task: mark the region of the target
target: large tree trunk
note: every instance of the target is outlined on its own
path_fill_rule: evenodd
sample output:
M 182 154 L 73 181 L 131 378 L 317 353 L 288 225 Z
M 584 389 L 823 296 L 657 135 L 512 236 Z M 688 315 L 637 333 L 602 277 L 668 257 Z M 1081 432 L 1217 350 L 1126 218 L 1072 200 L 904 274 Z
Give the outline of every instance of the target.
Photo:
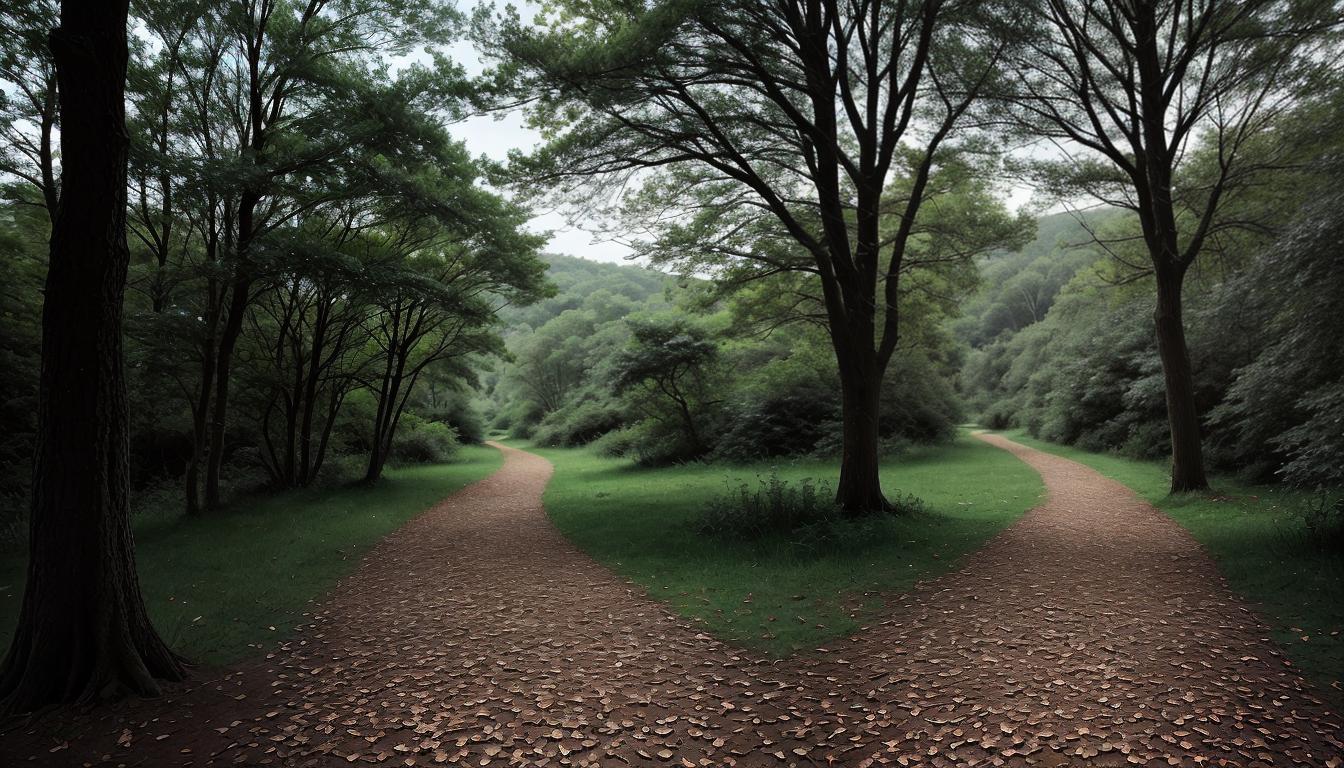
M 879 403 L 882 376 L 880 370 L 866 370 L 858 364 L 842 364 L 840 368 L 842 397 L 842 423 L 843 427 L 841 469 L 836 501 L 839 506 L 852 513 L 867 513 L 887 510 L 891 507 L 882 493 L 879 474 L 880 452 L 878 427 Z
M 129 259 L 125 236 L 127 136 L 124 117 L 124 89 L 127 59 L 127 0 L 64 0 L 59 27 L 51 32 L 50 43 L 59 78 L 63 172 L 66 178 L 53 231 L 43 313 L 43 346 L 28 576 L 18 626 L 0 674 L 0 711 L 15 713 L 128 692 L 151 696 L 160 692 L 156 679 L 181 679 L 182 665 L 156 634 L 146 614 L 137 580 L 128 504 L 128 418 L 122 358 L 122 302 Z
M 1155 314 L 1156 335 L 1164 377 L 1172 452 L 1171 475 L 1171 489 L 1173 493 L 1208 489 L 1208 484 L 1203 463 L 1199 420 L 1195 400 L 1193 377 L 1182 317 L 1182 278 L 1181 274 L 1159 269 L 1157 273 L 1158 295 Z

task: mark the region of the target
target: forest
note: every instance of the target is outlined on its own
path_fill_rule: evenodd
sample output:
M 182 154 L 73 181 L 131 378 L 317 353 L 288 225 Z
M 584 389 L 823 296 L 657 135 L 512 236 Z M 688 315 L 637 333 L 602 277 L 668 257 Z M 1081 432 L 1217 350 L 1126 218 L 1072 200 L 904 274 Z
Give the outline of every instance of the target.
M 0 762 L 331 765 L 351 763 L 797 765 L 1344 765 L 1344 67 L 1344 4 L 1322 0 L 1156 2 L 896 0 L 593 0 L 463 5 L 435 0 L 14 0 L 0 7 L 0 415 Z

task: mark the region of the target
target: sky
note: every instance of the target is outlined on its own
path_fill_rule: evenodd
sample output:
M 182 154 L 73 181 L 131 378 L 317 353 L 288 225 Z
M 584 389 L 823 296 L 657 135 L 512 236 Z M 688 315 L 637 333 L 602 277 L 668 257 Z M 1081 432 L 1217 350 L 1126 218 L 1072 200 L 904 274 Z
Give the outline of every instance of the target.
M 537 132 L 525 126 L 520 115 L 512 112 L 499 119 L 489 116 L 471 118 L 451 127 L 454 135 L 465 142 L 468 149 L 474 156 L 483 154 L 495 160 L 504 160 L 509 151 L 515 149 L 528 151 L 540 142 Z M 554 211 L 538 211 L 528 225 L 535 232 L 550 231 L 551 237 L 547 251 L 607 262 L 621 262 L 631 253 L 631 249 L 624 245 L 597 236 L 583 228 L 570 225 L 564 216 Z
M 540 139 L 537 132 L 525 126 L 519 113 L 511 113 L 498 118 L 490 116 L 475 117 L 451 127 L 453 134 L 465 143 L 469 151 L 475 156 L 483 154 L 495 160 L 504 160 L 509 151 L 514 149 L 528 151 L 539 143 Z M 551 231 L 551 237 L 547 251 L 607 262 L 622 262 L 632 251 L 626 246 L 597 236 L 583 228 L 570 225 L 564 216 L 554 211 L 539 211 L 529 223 L 529 228 L 536 232 Z
M 528 151 L 540 142 L 540 134 L 526 126 L 520 113 L 474 117 L 452 126 L 452 133 L 464 142 L 473 156 L 485 155 L 494 160 L 504 160 L 512 149 Z M 554 211 L 538 211 L 528 225 L 535 232 L 549 231 L 551 235 L 546 251 L 606 262 L 622 262 L 631 254 L 631 248 L 610 240 L 583 227 L 583 222 L 570 223 L 562 213 Z M 479 73 L 484 66 L 476 50 L 468 43 L 462 42 L 451 47 L 451 56 L 472 73 Z M 1031 190 L 1025 187 L 1010 188 L 1006 203 L 1012 211 L 1030 202 Z M 522 15 L 535 14 L 536 4 L 525 2 L 519 7 Z
M 511 149 L 529 151 L 540 142 L 539 133 L 525 126 L 521 114 L 515 112 L 501 115 L 475 117 L 451 126 L 453 134 L 464 142 L 473 156 L 485 155 L 494 160 L 504 160 Z M 535 232 L 548 231 L 552 234 L 546 251 L 606 262 L 622 262 L 632 251 L 626 246 L 597 236 L 581 227 L 572 226 L 563 215 L 554 211 L 538 211 L 528 226 Z M 462 42 L 451 46 L 449 54 L 472 74 L 480 73 L 484 66 L 477 52 L 470 43 Z M 529 2 L 515 3 L 523 17 L 536 13 L 536 4 Z

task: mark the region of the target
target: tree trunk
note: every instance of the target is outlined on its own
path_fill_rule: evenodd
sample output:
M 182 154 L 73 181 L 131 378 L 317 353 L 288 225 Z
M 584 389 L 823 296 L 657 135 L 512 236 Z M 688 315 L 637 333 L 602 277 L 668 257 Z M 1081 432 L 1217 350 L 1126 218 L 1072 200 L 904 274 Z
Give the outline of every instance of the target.
M 404 365 L 399 325 L 395 326 L 387 347 L 387 356 L 379 388 L 377 392 L 377 404 L 368 465 L 364 479 L 366 483 L 376 482 L 381 476 L 388 455 L 391 449 L 391 411 L 397 399 Z M 400 312 L 394 316 L 394 323 L 400 323 Z
M 224 325 L 216 347 L 214 398 L 206 460 L 205 509 L 218 509 L 221 504 L 221 472 L 224 455 L 232 355 L 242 331 L 244 314 L 248 308 L 251 280 L 241 271 L 245 268 L 241 263 L 235 266 L 237 271 L 231 291 L 231 299 Z M 240 244 L 240 257 L 243 250 Z
M 857 370 L 861 366 L 841 365 L 842 414 L 843 427 L 841 469 L 836 501 L 842 508 L 852 513 L 864 513 L 888 510 L 890 506 L 881 489 L 879 471 L 880 458 L 878 424 L 881 372 Z
M 392 447 L 392 433 L 394 428 L 391 421 L 390 409 L 395 401 L 396 395 L 392 382 L 385 380 L 379 395 L 377 412 L 369 456 L 369 460 L 364 480 L 367 483 L 375 483 L 380 479 Z
M 187 464 L 184 476 L 185 514 L 189 516 L 196 516 L 201 512 L 200 489 L 200 469 L 202 462 L 202 454 L 206 444 L 206 425 L 205 410 L 208 406 L 208 398 L 206 404 L 200 405 L 198 413 L 193 414 L 193 441 L 192 454 Z
M 1195 400 L 1193 377 L 1185 335 L 1182 313 L 1182 274 L 1160 269 L 1156 273 L 1158 294 L 1155 315 L 1156 336 L 1164 377 L 1172 452 L 1171 475 L 1171 493 L 1202 490 L 1209 488 L 1203 462 L 1199 420 Z
M 371 484 L 376 483 L 381 477 L 386 461 L 386 453 L 376 442 L 370 451 L 369 461 L 364 479 L 364 483 Z
M 678 409 L 682 422 L 683 427 L 690 442 L 694 456 L 698 457 L 707 452 L 696 425 L 687 400 L 677 392 L 673 397 Z
M 57 79 L 53 76 L 47 82 L 45 102 L 40 122 L 40 138 L 39 159 L 42 181 L 42 192 L 49 220 L 54 225 L 59 206 L 59 186 L 56 180 L 55 162 L 52 149 L 59 94 L 57 90 Z
M 78 182 L 64 185 L 53 231 L 43 313 L 43 338 L 38 440 L 35 454 L 28 577 L 17 629 L 0 674 L 0 711 L 13 714 L 128 692 L 149 696 L 159 693 L 158 679 L 180 680 L 182 664 L 157 636 L 146 614 L 138 585 L 129 515 L 128 416 L 122 356 L 122 302 L 129 256 L 125 237 L 127 137 L 124 114 L 124 89 L 127 60 L 127 0 L 64 0 L 59 27 L 51 32 L 50 43 L 59 79 L 62 160 L 65 177 Z
M 212 395 L 214 363 L 214 344 L 208 337 L 205 345 L 202 368 L 202 375 L 197 401 L 193 403 L 192 454 L 188 463 L 184 479 L 184 489 L 187 515 L 192 516 L 199 514 L 201 510 L 200 489 L 200 469 L 209 451 L 209 425 L 208 418 L 212 401 Z

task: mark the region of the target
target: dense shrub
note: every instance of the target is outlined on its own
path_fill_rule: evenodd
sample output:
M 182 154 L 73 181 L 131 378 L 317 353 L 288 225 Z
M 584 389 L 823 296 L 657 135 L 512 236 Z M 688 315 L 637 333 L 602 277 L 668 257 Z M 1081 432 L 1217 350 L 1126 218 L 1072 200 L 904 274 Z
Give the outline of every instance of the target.
M 587 444 L 622 426 L 624 422 L 624 413 L 618 404 L 608 401 L 588 400 L 547 414 L 532 432 L 531 438 L 540 445 L 566 447 Z
M 417 414 L 426 419 L 441 422 L 451 428 L 459 441 L 465 443 L 480 443 L 484 438 L 486 429 L 484 419 L 479 410 L 465 392 L 456 393 L 445 401 L 431 406 L 416 409 Z
M 441 422 L 423 420 L 413 414 L 406 413 L 399 424 L 393 443 L 392 454 L 393 461 L 398 464 L 433 463 L 451 460 L 459 448 L 458 440 L 451 427 Z
M 911 443 L 930 443 L 948 439 L 954 435 L 957 422 L 962 420 L 961 404 L 950 382 L 951 376 L 939 371 L 939 365 L 922 352 L 900 354 L 893 361 L 884 383 L 880 407 L 879 435 L 893 447 Z
M 772 457 L 805 455 L 813 452 L 820 441 L 827 438 L 837 424 L 839 406 L 832 399 L 814 392 L 799 392 L 780 395 L 764 400 L 739 402 L 725 410 L 730 414 L 725 427 L 716 439 L 714 457 L 735 461 L 747 461 Z
M 779 478 L 777 472 L 773 471 L 765 478 L 759 478 L 756 488 L 745 482 L 736 488 L 714 497 L 702 514 L 699 525 L 701 531 L 712 535 L 752 539 L 774 534 L 787 533 L 805 525 L 834 521 L 845 514 L 835 503 L 833 491 L 825 481 L 818 484 L 807 478 L 794 485 Z
M 694 461 L 701 457 L 701 449 L 687 440 L 685 432 L 674 421 L 663 419 L 646 419 L 635 424 L 625 432 L 626 448 L 622 455 L 644 466 L 661 466 Z
M 1322 549 L 1334 551 L 1344 550 L 1344 494 L 1321 492 L 1304 499 L 1297 504 L 1293 511 L 1301 523 L 1309 543 Z
M 624 426 L 607 433 L 590 444 L 593 450 L 600 455 L 616 458 L 633 456 L 642 438 L 641 429 L 637 426 Z

